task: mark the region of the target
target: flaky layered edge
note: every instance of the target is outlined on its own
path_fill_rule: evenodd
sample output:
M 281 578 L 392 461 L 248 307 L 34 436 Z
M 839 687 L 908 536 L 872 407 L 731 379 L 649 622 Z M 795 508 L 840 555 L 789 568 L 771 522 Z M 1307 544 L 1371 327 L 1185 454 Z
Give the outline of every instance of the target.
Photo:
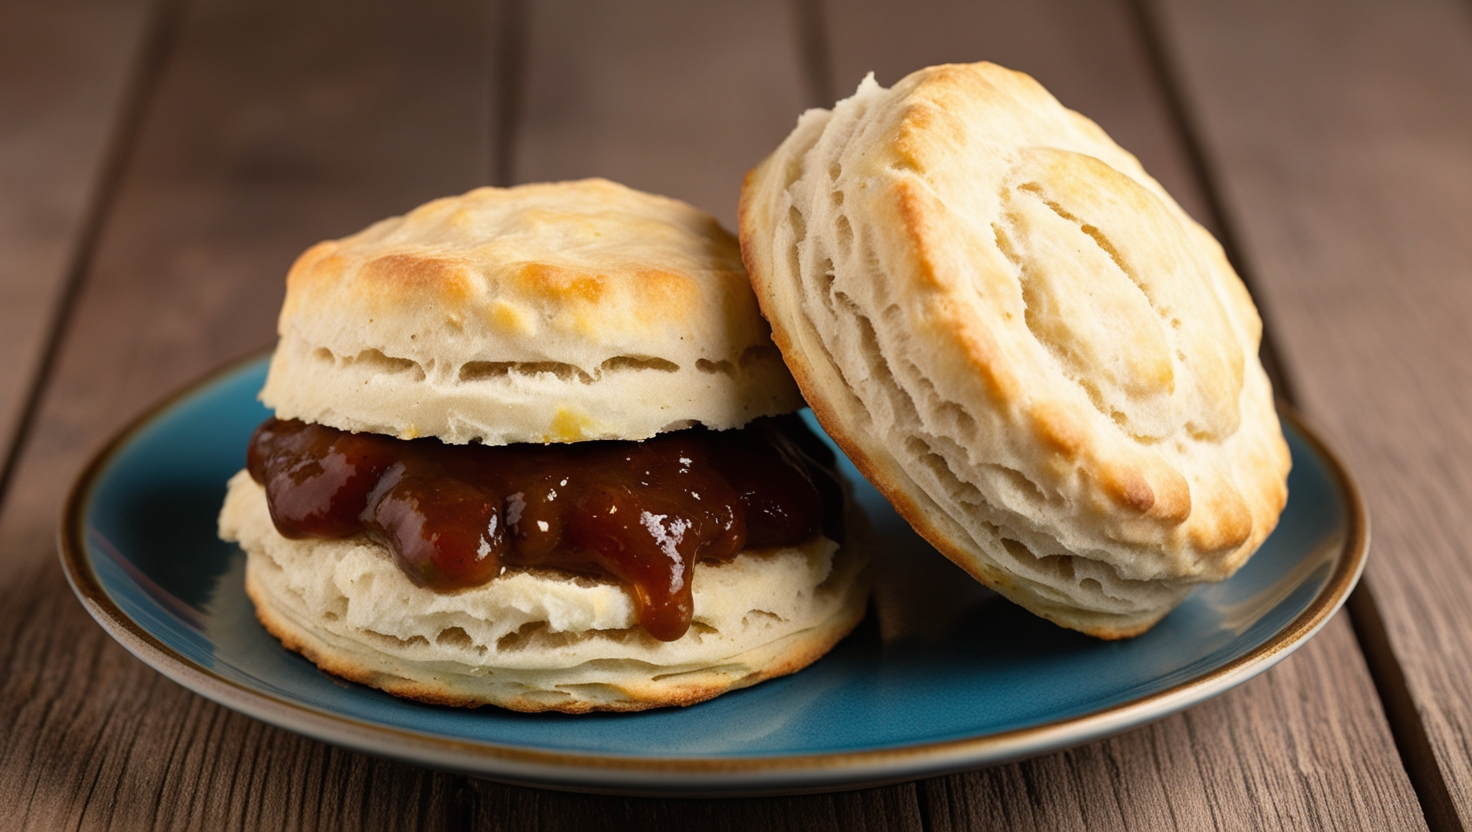
M 701 564 L 694 573 L 695 622 L 687 635 L 673 642 L 656 641 L 636 626 L 629 594 L 615 584 L 545 572 L 511 572 L 483 587 L 452 595 L 416 588 L 396 567 L 386 549 L 361 537 L 338 541 L 284 539 L 271 527 L 263 490 L 242 472 L 233 480 L 220 519 L 221 537 L 238 542 L 247 553 L 246 588 L 263 626 L 287 647 L 335 675 L 425 703 L 469 707 L 489 704 L 524 712 L 632 711 L 695 703 L 807 667 L 847 635 L 864 615 L 868 591 L 867 557 L 861 545 L 840 548 L 823 537 L 803 546 L 744 552 L 729 564 Z M 472 638 L 476 617 L 495 616 L 497 611 L 513 620 L 508 627 Z M 324 581 L 343 591 L 342 603 L 322 601 Z M 354 616 L 353 601 L 378 609 Z M 862 527 L 862 518 L 850 511 L 851 526 Z M 400 630 L 384 613 L 402 616 Z
M 1189 565 L 1171 574 L 1169 564 L 1132 565 L 1139 574 L 1122 574 L 1104 545 L 1067 548 L 1035 521 L 1009 513 L 1004 506 L 975 504 L 976 488 L 960 474 L 969 464 L 965 447 L 955 439 L 963 430 L 927 432 L 915 410 L 917 397 L 937 390 L 923 375 L 907 379 L 878 345 L 895 336 L 894 324 L 834 293 L 815 301 L 835 277 L 805 273 L 799 247 L 813 244 L 804 206 L 789 187 L 804 175 L 831 176 L 834 163 L 808 158 L 828 130 L 860 132 L 855 105 L 840 117 L 840 111 L 808 111 L 785 143 L 748 175 L 741 199 L 740 226 L 743 255 L 774 338 L 817 418 L 863 474 L 932 545 L 976 578 L 1036 614 L 1069 628 L 1107 639 L 1131 637 L 1149 629 L 1187 596 L 1195 584 L 1230 576 L 1271 532 L 1283 503 L 1288 454 L 1277 428 L 1270 388 L 1254 353 L 1241 397 L 1251 435 L 1242 444 L 1244 463 L 1272 472 L 1270 487 L 1251 506 L 1253 527 L 1247 540 L 1213 561 Z M 965 349 L 939 332 L 954 309 L 939 305 L 907 333 L 933 355 Z M 954 404 L 941 412 L 978 429 L 996 428 L 1005 421 Z M 847 328 L 848 344 L 829 336 L 813 321 L 813 303 Z M 834 356 L 839 351 L 864 354 L 859 366 L 842 365 Z M 855 99 L 868 94 L 867 107 L 884 91 L 867 82 Z M 864 236 L 857 221 L 837 233 L 850 238 Z M 916 238 L 914 256 L 924 260 L 927 241 Z M 902 280 L 900 273 L 886 271 L 887 280 Z M 924 230 L 906 227 L 902 232 L 918 236 Z M 913 431 L 896 428 L 907 417 Z M 894 192 L 903 203 L 904 184 Z M 888 421 L 878 424 L 874 413 L 881 413 Z
M 349 431 L 378 433 L 405 439 L 433 436 L 451 444 L 480 443 L 490 445 L 608 440 L 638 440 L 700 424 L 718 430 L 738 428 L 759 417 L 791 413 L 802 404 L 778 352 L 770 343 L 747 349 L 738 361 L 696 361 L 683 364 L 644 356 L 609 359 L 587 371 L 574 365 L 537 362 L 472 362 L 462 366 L 433 366 L 371 348 L 345 356 L 293 329 L 286 329 L 274 354 L 261 398 L 282 419 L 298 419 Z

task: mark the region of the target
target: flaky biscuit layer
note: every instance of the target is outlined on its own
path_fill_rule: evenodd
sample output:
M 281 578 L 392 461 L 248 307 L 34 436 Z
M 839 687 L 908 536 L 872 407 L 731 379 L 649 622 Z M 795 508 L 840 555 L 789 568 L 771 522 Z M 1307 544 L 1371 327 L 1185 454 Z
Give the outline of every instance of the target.
M 232 478 L 219 522 L 221 538 L 237 541 L 247 553 L 246 589 L 264 626 L 285 644 L 334 674 L 421 701 L 462 706 L 492 704 L 523 711 L 639 710 L 668 705 L 686 705 L 806 667 L 851 631 L 864 613 L 867 591 L 862 550 L 818 538 L 804 546 L 745 552 L 727 564 L 699 564 L 693 574 L 694 622 L 687 635 L 671 643 L 654 640 L 638 626 L 629 594 L 617 584 L 544 572 L 512 571 L 482 586 L 456 593 L 437 593 L 410 583 L 385 548 L 365 538 L 288 540 L 275 532 L 262 488 L 243 471 Z
M 989 64 L 929 67 L 884 90 L 870 78 L 831 111 L 810 110 L 779 149 L 750 174 L 742 195 L 741 240 L 748 268 L 777 343 L 819 420 L 867 476 L 929 541 L 980 580 L 1040 615 L 1099 637 L 1124 637 L 1144 631 L 1184 598 L 1193 584 L 1229 577 L 1268 535 L 1285 503 L 1289 458 L 1257 352 L 1262 326 L 1250 298 L 1214 240 L 1093 122 L 1063 107 L 1030 77 Z
M 261 398 L 278 416 L 407 438 L 432 435 L 452 443 L 569 442 L 596 439 L 638 439 L 700 423 L 718 429 L 737 427 L 756 417 L 794 411 L 803 405 L 752 296 L 736 242 L 711 216 L 684 203 L 595 179 L 478 190 L 434 201 L 344 239 L 320 243 L 301 255 L 289 273 L 276 350 Z

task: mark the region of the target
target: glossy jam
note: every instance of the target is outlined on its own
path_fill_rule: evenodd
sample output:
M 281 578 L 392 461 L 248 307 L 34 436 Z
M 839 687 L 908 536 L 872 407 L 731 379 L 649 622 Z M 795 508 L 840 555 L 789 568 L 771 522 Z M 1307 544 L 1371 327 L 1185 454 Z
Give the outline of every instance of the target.
M 631 589 L 640 623 L 653 637 L 672 641 L 687 632 L 692 616 L 691 573 L 697 561 L 727 561 L 743 549 L 803 543 L 821 530 L 838 539 L 842 501 L 829 450 L 794 417 L 762 419 L 742 430 L 718 432 L 695 429 L 661 435 L 642 442 L 590 442 L 562 445 L 450 446 L 433 439 L 401 440 L 374 434 L 356 434 L 298 421 L 268 420 L 254 432 L 248 454 L 249 474 L 266 489 L 273 522 L 282 536 L 339 538 L 365 533 L 389 546 L 407 577 L 422 586 L 445 592 L 481 585 L 509 567 L 557 569 L 615 579 Z

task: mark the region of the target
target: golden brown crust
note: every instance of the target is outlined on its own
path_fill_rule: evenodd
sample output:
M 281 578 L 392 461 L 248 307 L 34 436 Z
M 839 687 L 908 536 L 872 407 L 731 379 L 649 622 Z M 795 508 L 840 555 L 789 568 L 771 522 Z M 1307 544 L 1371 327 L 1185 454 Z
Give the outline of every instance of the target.
M 750 290 L 735 240 L 708 215 L 686 204 L 597 179 L 478 190 L 426 204 L 347 238 L 313 245 L 291 268 L 279 324 L 280 342 L 261 398 L 281 416 L 404 437 L 434 435 L 451 442 L 560 442 L 615 438 L 639 439 L 698 423 L 719 429 L 736 427 L 755 417 L 796 410 L 802 401 L 775 352 Z
M 775 339 L 817 417 L 858 466 L 928 540 L 982 581 L 1050 620 L 1103 637 L 1137 635 L 1181 600 L 1194 582 L 1228 577 L 1270 532 L 1286 500 L 1288 457 L 1256 351 L 1261 327 L 1250 299 L 1215 244 L 1124 151 L 1088 120 L 1059 106 L 1033 79 L 987 64 L 929 67 L 884 90 L 869 80 L 831 112 L 811 110 L 780 149 L 747 177 L 739 216 L 743 256 Z

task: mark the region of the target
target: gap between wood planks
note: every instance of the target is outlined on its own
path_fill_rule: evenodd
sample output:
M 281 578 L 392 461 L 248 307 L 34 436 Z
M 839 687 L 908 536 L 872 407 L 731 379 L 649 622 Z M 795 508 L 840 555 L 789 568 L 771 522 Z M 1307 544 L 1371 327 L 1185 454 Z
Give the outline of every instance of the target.
M 29 438 L 80 292 L 90 267 L 100 234 L 110 213 L 159 82 L 176 43 L 183 12 L 183 0 L 154 0 L 144 27 L 144 37 L 121 100 L 121 106 L 107 142 L 104 161 L 85 210 L 45 336 L 44 345 L 25 394 L 14 434 L 0 461 L 0 506 L 5 502 L 22 450 Z
M 1367 578 L 1363 577 L 1345 605 L 1351 626 L 1385 713 L 1392 737 L 1431 832 L 1465 832 L 1402 670 L 1392 648 Z M 1216 173 L 1212 167 L 1178 79 L 1179 74 L 1152 9 L 1150 0 L 1128 0 L 1151 70 L 1165 100 L 1172 123 L 1182 140 L 1193 175 L 1200 185 L 1226 255 L 1250 290 L 1255 281 L 1245 262 L 1232 219 L 1224 204 Z M 1275 347 L 1270 311 L 1258 307 L 1263 320 L 1262 359 L 1279 398 L 1297 406 L 1294 385 Z
M 497 41 L 495 48 L 496 78 L 490 103 L 495 119 L 496 129 L 491 150 L 491 186 L 510 187 L 515 167 L 515 139 L 520 128 L 525 94 L 528 45 L 530 38 L 527 0 L 497 0 Z
M 796 36 L 795 40 L 799 52 L 798 64 L 806 82 L 808 106 L 826 108 L 833 106 L 836 96 L 832 56 L 825 13 L 822 0 L 789 0 Z

